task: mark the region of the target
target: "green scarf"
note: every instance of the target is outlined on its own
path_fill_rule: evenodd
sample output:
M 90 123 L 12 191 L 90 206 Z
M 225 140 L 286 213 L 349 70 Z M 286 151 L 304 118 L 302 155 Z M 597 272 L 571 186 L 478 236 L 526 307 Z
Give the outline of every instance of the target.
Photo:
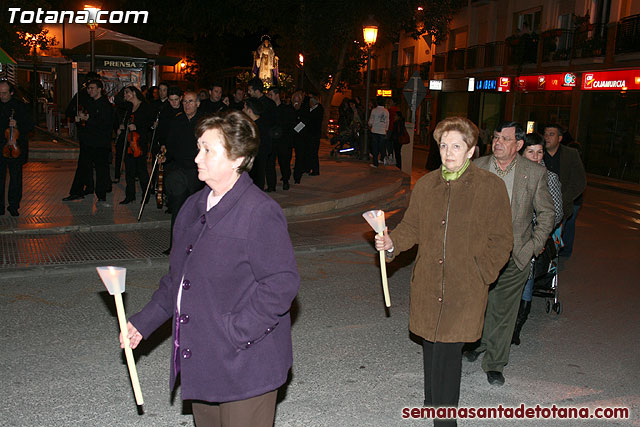
M 443 164 L 441 170 L 443 178 L 447 181 L 451 181 L 456 180 L 465 172 L 468 167 L 471 161 L 467 158 L 461 169 L 456 172 L 452 172 L 447 170 L 445 166 Z

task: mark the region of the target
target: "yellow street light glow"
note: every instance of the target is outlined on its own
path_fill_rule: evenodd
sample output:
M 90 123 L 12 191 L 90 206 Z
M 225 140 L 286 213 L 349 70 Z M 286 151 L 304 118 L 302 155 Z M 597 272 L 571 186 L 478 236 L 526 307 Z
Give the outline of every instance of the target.
M 363 27 L 363 37 L 366 44 L 370 46 L 374 44 L 377 40 L 378 26 L 368 25 Z
M 302 53 L 299 53 L 298 59 L 301 66 L 303 66 L 304 62 L 304 57 Z

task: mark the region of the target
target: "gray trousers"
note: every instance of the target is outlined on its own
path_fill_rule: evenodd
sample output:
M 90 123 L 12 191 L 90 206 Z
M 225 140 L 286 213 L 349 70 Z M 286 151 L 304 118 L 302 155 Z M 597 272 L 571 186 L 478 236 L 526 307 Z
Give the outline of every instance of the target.
M 495 284 L 489 291 L 483 331 L 480 345 L 475 351 L 485 352 L 482 362 L 482 367 L 485 372 L 492 371 L 502 372 L 509 359 L 510 347 L 523 288 L 529 274 L 529 264 L 523 271 L 518 268 L 511 257 L 506 267 L 499 276 Z

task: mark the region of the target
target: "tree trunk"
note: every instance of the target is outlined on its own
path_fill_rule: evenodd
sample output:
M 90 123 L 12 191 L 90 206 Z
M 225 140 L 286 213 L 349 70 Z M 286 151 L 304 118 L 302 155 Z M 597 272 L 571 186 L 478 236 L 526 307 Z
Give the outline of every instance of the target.
M 346 54 L 349 45 L 348 36 L 343 43 L 339 54 L 338 61 L 333 74 L 332 73 L 333 78 L 331 86 L 328 90 L 324 89 L 322 84 L 311 76 L 307 76 L 308 80 L 317 88 L 321 95 L 321 104 L 324 110 L 322 124 L 322 131 L 323 135 L 326 135 L 328 121 L 330 117 L 331 103 L 336 91 L 337 85 L 339 84 L 344 66 Z

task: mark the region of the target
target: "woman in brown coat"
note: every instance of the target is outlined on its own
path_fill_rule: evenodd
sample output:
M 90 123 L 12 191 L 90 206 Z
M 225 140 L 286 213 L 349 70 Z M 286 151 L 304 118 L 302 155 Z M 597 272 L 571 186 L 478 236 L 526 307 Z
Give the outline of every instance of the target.
M 392 232 L 376 237 L 376 250 L 386 250 L 388 263 L 399 253 L 419 245 L 411 283 L 410 300 L 410 330 L 423 339 L 425 383 L 425 406 L 452 407 L 458 405 L 461 371 L 461 351 L 464 343 L 476 341 L 481 336 L 489 287 L 509 258 L 513 242 L 511 212 L 508 194 L 503 180 L 489 172 L 480 169 L 470 162 L 478 136 L 478 129 L 470 120 L 460 117 L 452 117 L 439 122 L 433 134 L 438 144 L 443 167 L 429 173 L 418 180 L 413 190 L 408 208 L 400 224 Z

